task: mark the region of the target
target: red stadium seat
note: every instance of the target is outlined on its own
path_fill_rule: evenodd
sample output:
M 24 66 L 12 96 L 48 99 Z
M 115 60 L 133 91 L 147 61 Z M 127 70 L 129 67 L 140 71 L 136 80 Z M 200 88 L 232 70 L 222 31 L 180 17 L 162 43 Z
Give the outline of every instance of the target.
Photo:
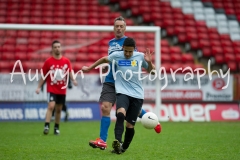
M 238 54 L 234 57 L 237 59 L 234 60 L 238 63 L 240 60 L 240 54 Z
M 90 18 L 92 19 L 88 19 L 88 25 L 95 25 L 99 24 L 99 19 L 97 18 Z M 100 19 L 100 21 L 101 21 L 101 20 Z
M 209 38 L 207 32 L 203 33 L 198 33 L 198 37 L 201 41 L 203 39 L 204 40 L 208 40 Z
M 170 73 L 171 63 L 163 63 L 161 67 L 163 67 L 167 73 Z
M 212 49 L 212 55 L 222 55 L 223 53 L 223 52 L 222 48 L 217 46 L 213 46 Z
M 170 70 L 172 69 L 173 72 L 175 72 L 175 73 L 182 73 L 182 71 L 184 69 L 184 66 L 183 63 L 177 62 L 177 63 L 174 63 L 170 66 Z M 182 68 L 182 70 L 178 70 L 178 69 Z M 177 70 L 178 70 L 178 71 Z M 171 71 L 170 71 L 171 72 Z M 176 71 L 177 71 L 177 72 Z
M 41 59 L 41 61 L 45 61 L 46 60 L 51 56 L 50 52 L 48 53 L 43 53 L 39 54 L 39 56 Z
M 82 62 L 76 62 L 72 64 L 73 69 L 75 73 L 78 71 L 80 71 L 84 65 L 84 63 Z
M 184 53 L 186 54 L 182 54 L 181 58 L 182 56 L 182 62 L 185 63 L 189 63 L 187 64 L 192 63 L 194 63 L 194 59 L 192 54 L 190 53 Z
M 188 26 L 196 27 L 195 26 L 195 21 L 193 20 L 187 20 L 186 18 L 185 23 L 186 28 Z
M 40 56 L 38 53 L 28 53 L 26 58 L 27 58 L 28 61 L 38 61 Z
M 164 47 L 169 47 L 169 42 L 167 40 L 163 39 L 161 41 L 161 46 Z
M 13 44 L 5 44 L 2 46 L 2 50 L 3 54 L 5 52 L 13 52 L 15 49 L 15 45 Z
M 119 4 L 121 9 L 124 10 L 129 9 L 131 7 L 128 5 L 129 4 L 123 1 L 119 1 L 121 2 Z
M 182 62 L 182 58 L 181 54 L 171 54 L 171 62 L 174 63 L 181 63 Z
M 26 52 L 27 50 L 28 45 L 24 44 L 20 44 L 18 45 L 17 45 L 15 49 L 15 53 L 22 52 Z
M 221 40 L 221 43 L 223 47 L 232 47 L 232 43 L 231 40 Z
M 30 32 L 29 35 L 30 37 L 28 38 L 36 38 L 40 37 L 41 33 L 40 31 L 28 31 Z
M 79 62 L 88 61 L 88 54 L 80 53 L 79 52 L 76 56 L 76 61 Z
M 161 57 L 161 62 L 164 63 L 170 63 L 171 62 L 171 58 L 169 54 L 162 54 Z
M 132 6 L 131 11 L 132 16 L 138 16 L 142 13 L 139 11 L 139 7 L 133 7 Z
M 192 66 L 193 70 L 193 71 L 198 68 L 205 69 L 203 65 L 201 64 L 195 64 Z M 202 70 L 198 71 L 202 74 L 204 71 Z
M 39 46 L 37 45 L 33 45 L 35 44 L 31 45 L 32 44 L 29 45 L 28 46 L 27 51 L 28 53 L 37 52 L 39 50 Z
M 33 24 L 42 24 L 42 18 L 40 17 L 31 17 L 30 19 L 30 23 Z
M 193 40 L 198 40 L 198 36 L 197 33 L 191 33 L 187 32 L 186 35 L 187 33 L 187 41 L 189 41 L 189 42 Z
M 10 67 L 10 63 L 6 61 L 2 61 L 1 59 L 0 64 L 0 70 L 8 70 L 13 69 Z
M 100 57 L 101 59 L 101 55 L 99 54 L 94 54 L 92 53 L 88 55 L 88 60 L 92 62 L 94 62 L 98 60 Z
M 240 46 L 238 47 L 234 47 L 234 53 L 236 54 L 240 54 Z
M 188 42 L 187 39 L 187 38 L 186 34 L 182 33 L 184 34 L 178 34 L 177 39 L 178 37 L 178 43 L 184 43 Z
M 2 60 L 8 61 L 11 60 L 15 60 L 15 58 L 14 53 L 10 52 L 4 52 L 4 54 L 2 54 L 1 59 Z
M 181 48 L 176 46 L 174 46 L 170 47 L 170 51 L 169 49 L 170 54 L 181 54 L 182 53 Z
M 27 54 L 24 52 L 19 52 L 19 51 L 15 53 L 15 60 L 27 60 Z
M 145 13 L 147 14 L 142 15 L 143 20 L 146 24 L 147 23 L 153 22 L 153 20 L 150 13 Z
M 224 56 L 224 60 L 227 62 L 231 61 L 235 61 L 235 55 L 233 54 L 225 54 Z
M 53 33 L 51 32 L 53 31 L 41 31 L 40 35 L 42 39 L 43 38 L 52 38 Z
M 28 37 L 29 35 L 29 31 L 25 31 L 21 30 L 17 32 L 17 36 L 20 37 Z
M 92 46 L 88 48 L 88 51 L 90 55 L 95 53 L 99 53 L 100 51 L 99 50 L 99 46 L 95 45 L 97 46 Z
M 220 37 L 221 40 L 230 40 L 230 35 L 228 34 L 221 34 Z
M 212 56 L 211 49 L 210 47 L 205 47 L 201 49 L 203 50 L 202 51 L 203 57 L 208 57 Z
M 224 56 L 220 54 L 214 56 L 215 60 L 215 63 L 218 64 L 222 64 L 226 61 L 224 61 Z
M 223 53 L 226 54 L 233 54 L 234 52 L 233 48 L 231 47 L 223 47 Z
M 211 40 L 210 42 L 211 46 L 214 46 L 221 47 L 221 41 L 220 41 L 216 39 L 217 40 Z
M 182 68 L 182 73 L 185 74 L 190 72 L 190 70 L 185 68 L 190 67 L 192 71 L 193 70 L 194 72 L 195 67 L 196 69 L 195 64 L 191 63 L 183 63 Z M 185 71 L 183 70 L 186 69 Z
M 234 72 L 237 71 L 237 67 L 236 62 L 232 61 L 228 61 L 230 62 L 227 62 L 227 64 L 230 69 L 230 71 Z
M 12 37 L 12 38 L 17 36 L 17 31 L 15 30 L 7 30 L 6 32 L 6 36 Z
M 219 34 L 217 33 L 210 33 L 209 36 L 210 39 L 215 40 L 219 40 L 220 38 Z
M 7 17 L 6 22 L 9 23 L 16 23 L 18 21 L 18 17 L 17 16 L 15 17 Z
M 232 43 L 234 47 L 240 47 L 240 41 L 233 41 Z
M 174 32 L 176 35 L 181 34 L 186 34 L 186 32 L 185 27 L 181 26 L 177 26 L 174 28 Z
M 65 52 L 64 56 L 68 58 L 71 62 L 74 62 L 76 59 L 76 54 L 72 52 Z
M 162 19 L 162 15 L 156 12 L 151 12 L 150 15 L 152 20 L 156 21 L 154 22 L 161 20 Z M 157 8 L 159 9 L 158 6 Z
M 164 53 L 169 54 L 170 52 L 169 47 L 163 47 L 165 46 L 161 47 L 161 53 L 164 54 Z
M 199 45 L 198 40 L 192 40 L 191 42 L 190 40 L 190 45 L 192 50 L 196 50 L 200 48 Z
M 196 30 L 198 34 L 207 34 L 208 32 L 208 30 L 206 26 L 200 26 L 202 27 L 197 27 Z

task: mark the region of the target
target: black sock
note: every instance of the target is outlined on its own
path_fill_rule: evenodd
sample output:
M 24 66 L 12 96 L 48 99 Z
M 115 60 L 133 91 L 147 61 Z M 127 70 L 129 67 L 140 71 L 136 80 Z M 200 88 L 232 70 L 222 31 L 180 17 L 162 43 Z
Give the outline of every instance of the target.
M 57 124 L 55 123 L 54 129 L 59 129 L 59 124 Z
M 64 104 L 62 108 L 62 111 L 66 112 L 67 110 L 67 106 Z
M 49 122 L 45 122 L 44 127 L 46 127 L 50 128 L 50 126 Z
M 116 122 L 114 132 L 115 130 L 115 139 L 116 139 L 120 142 L 122 142 L 122 136 L 124 129 L 124 121 L 125 117 L 123 113 L 119 112 L 117 115 L 117 121 Z
M 125 135 L 124 140 L 122 147 L 125 151 L 129 146 L 133 138 L 135 132 L 134 128 L 128 128 L 126 127 Z

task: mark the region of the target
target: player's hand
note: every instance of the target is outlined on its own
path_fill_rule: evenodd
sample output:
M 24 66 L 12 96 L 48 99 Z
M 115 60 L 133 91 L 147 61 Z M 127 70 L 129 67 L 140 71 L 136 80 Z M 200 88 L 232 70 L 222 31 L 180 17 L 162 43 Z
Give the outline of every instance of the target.
M 89 67 L 85 66 L 83 66 L 81 70 L 84 72 L 89 72 L 90 71 Z
M 152 62 L 152 55 L 154 52 L 155 51 L 152 52 L 151 53 L 149 48 L 147 48 L 144 55 L 144 59 L 147 60 L 145 61 L 149 63 Z
M 78 84 L 76 80 L 74 80 L 73 83 L 76 87 Z
M 35 92 L 37 93 L 35 94 L 39 94 L 41 89 L 42 88 L 37 88 Z

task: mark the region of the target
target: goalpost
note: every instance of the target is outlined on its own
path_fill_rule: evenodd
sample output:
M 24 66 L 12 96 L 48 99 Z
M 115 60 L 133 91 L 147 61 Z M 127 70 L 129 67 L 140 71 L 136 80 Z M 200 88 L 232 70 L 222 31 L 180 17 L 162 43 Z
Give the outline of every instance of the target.
M 91 32 L 89 31 L 108 32 L 112 32 L 113 30 L 113 26 L 107 26 L 87 25 L 45 25 L 37 24 L 39 25 L 31 24 L 0 24 L 0 30 L 29 30 L 48 31 L 86 31 Z M 155 64 L 157 72 L 158 74 L 161 65 L 160 50 L 160 27 L 156 26 L 127 26 L 126 29 L 127 32 L 149 32 L 154 33 L 155 39 Z M 156 87 L 155 112 L 155 113 L 160 110 L 159 109 L 161 105 L 161 98 L 160 79 L 157 78 L 156 83 Z M 160 76 L 159 74 L 158 77 Z

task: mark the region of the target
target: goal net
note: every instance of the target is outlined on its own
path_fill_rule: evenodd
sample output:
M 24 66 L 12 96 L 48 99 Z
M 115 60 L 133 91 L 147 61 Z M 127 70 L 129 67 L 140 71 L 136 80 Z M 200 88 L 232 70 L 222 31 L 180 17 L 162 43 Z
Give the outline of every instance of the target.
M 16 102 L 28 102 L 27 105 L 31 106 L 44 104 L 45 106 L 47 97 L 45 87 L 39 95 L 34 93 L 38 83 L 37 78 L 33 79 L 36 72 L 38 70 L 42 67 L 44 61 L 50 56 L 51 44 L 54 40 L 60 41 L 62 46 L 62 54 L 69 59 L 75 72 L 79 71 L 83 65 L 87 65 L 91 64 L 101 57 L 106 56 L 108 52 L 108 41 L 114 38 L 113 30 L 113 26 L 102 26 L 66 25 L 46 25 L 12 24 L 0 24 L 1 47 L 0 58 L 0 101 L 5 102 L 9 105 Z M 125 35 L 134 38 L 136 42 L 137 50 L 141 52 L 144 52 L 146 48 L 150 48 L 155 54 L 154 58 L 157 71 L 160 69 L 160 28 L 153 26 L 127 26 Z M 67 93 L 66 101 L 81 102 L 96 102 L 99 98 L 101 90 L 101 85 L 99 75 L 99 70 L 94 70 L 88 74 L 84 74 L 84 79 L 79 75 L 77 76 L 78 86 L 68 90 Z M 148 78 L 143 81 L 145 91 L 145 103 L 150 102 L 155 103 L 155 106 L 152 111 L 156 113 L 159 118 L 160 113 L 157 113 L 161 104 L 160 86 L 160 82 L 159 78 L 153 82 L 148 82 Z M 20 74 L 8 74 L 22 71 L 21 70 L 20 65 L 23 67 L 24 75 Z M 12 69 L 15 64 L 16 66 L 15 70 Z M 31 68 L 31 74 L 28 74 Z

